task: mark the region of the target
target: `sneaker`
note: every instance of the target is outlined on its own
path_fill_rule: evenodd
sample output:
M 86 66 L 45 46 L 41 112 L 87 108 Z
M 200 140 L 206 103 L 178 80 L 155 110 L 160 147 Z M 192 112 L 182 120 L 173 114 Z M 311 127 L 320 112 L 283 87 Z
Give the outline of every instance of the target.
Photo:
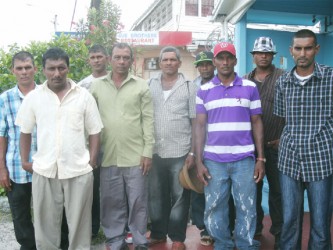
M 201 235 L 200 244 L 204 246 L 209 246 L 213 244 L 214 242 L 213 238 L 208 235 L 203 235 L 202 237 Z
M 172 250 L 185 250 L 186 248 L 184 243 L 182 242 L 176 241 L 172 243 Z
M 125 238 L 125 242 L 128 244 L 132 244 L 133 242 L 133 237 L 131 232 L 127 232 L 127 234 Z

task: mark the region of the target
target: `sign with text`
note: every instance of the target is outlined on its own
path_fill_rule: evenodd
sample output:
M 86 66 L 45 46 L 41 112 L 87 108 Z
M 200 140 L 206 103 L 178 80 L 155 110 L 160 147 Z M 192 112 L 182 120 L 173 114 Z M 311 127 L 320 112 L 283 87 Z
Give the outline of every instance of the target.
M 117 34 L 117 41 L 120 42 L 127 43 L 133 45 L 159 45 L 159 32 L 157 31 L 124 31 L 122 32 Z

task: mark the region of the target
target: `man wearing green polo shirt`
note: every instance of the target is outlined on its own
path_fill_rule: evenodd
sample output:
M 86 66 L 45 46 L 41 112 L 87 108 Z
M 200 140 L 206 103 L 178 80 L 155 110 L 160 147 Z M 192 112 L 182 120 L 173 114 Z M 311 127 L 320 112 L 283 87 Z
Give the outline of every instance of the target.
M 91 91 L 98 105 L 104 127 L 101 137 L 103 154 L 100 180 L 101 190 L 101 222 L 106 238 L 106 245 L 113 250 L 129 249 L 125 242 L 125 228 L 127 224 L 132 233 L 135 250 L 148 249 L 147 240 L 145 236 L 147 224 L 147 203 L 148 195 L 146 181 L 151 165 L 152 151 L 154 142 L 153 127 L 153 105 L 151 95 L 146 81 L 133 75 L 129 71 L 133 61 L 133 51 L 127 43 L 118 43 L 112 48 L 110 61 L 113 70 L 104 78 L 96 80 L 92 86 Z

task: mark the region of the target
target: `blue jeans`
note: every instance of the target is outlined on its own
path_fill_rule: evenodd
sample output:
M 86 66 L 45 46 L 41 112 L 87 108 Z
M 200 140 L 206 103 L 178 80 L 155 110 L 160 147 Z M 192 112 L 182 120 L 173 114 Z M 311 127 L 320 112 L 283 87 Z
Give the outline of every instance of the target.
M 200 235 L 208 235 L 204 222 L 205 199 L 205 195 L 194 191 L 191 191 L 191 218 L 192 222 L 199 230 L 203 230 Z M 232 195 L 231 194 L 229 201 L 229 215 L 230 231 L 231 235 L 234 230 L 235 222 L 235 212 L 234 203 Z
M 308 247 L 311 250 L 327 250 L 332 249 L 330 234 L 330 226 L 332 215 L 330 204 L 331 203 L 332 183 L 332 175 L 323 179 L 324 180 L 309 182 L 303 182 L 299 180 L 296 180 L 280 172 L 280 179 L 282 194 L 283 217 L 284 224 L 283 222 L 280 244 L 281 249 L 286 250 L 297 250 L 301 249 L 302 226 L 304 190 L 307 189 L 310 214 L 310 222 L 311 226 L 310 231 L 310 237 Z
M 240 250 L 247 249 L 259 249 L 260 243 L 253 239 L 256 227 L 256 184 L 253 178 L 255 163 L 253 158 L 249 157 L 239 161 L 226 163 L 215 162 L 207 159 L 203 162 L 208 169 L 212 177 L 205 188 L 205 197 L 206 201 L 205 216 L 205 221 L 206 227 L 209 233 L 215 240 L 214 249 L 220 250 L 233 249 L 235 247 Z M 229 216 L 229 198 L 232 191 L 236 210 L 236 222 L 234 234 L 235 238 L 235 244 L 230 236 Z
M 162 158 L 155 154 L 153 157 L 153 165 L 148 175 L 149 193 L 149 214 L 151 222 L 151 238 L 158 239 L 163 239 L 168 235 L 171 240 L 183 242 L 186 237 L 186 232 L 190 200 L 190 190 L 187 190 L 182 187 L 179 182 L 179 173 L 184 164 L 186 156 L 178 158 Z

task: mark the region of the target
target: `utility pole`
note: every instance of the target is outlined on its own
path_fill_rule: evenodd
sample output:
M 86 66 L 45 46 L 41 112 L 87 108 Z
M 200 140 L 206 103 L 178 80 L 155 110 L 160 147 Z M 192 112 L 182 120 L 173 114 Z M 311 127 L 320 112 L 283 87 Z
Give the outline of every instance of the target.
M 100 9 L 101 1 L 101 0 L 91 0 L 91 3 L 90 8 L 96 8 L 94 9 L 98 10 Z
M 57 23 L 58 25 L 57 20 L 57 14 L 55 14 L 54 19 L 52 22 L 54 26 L 54 32 L 57 32 Z

